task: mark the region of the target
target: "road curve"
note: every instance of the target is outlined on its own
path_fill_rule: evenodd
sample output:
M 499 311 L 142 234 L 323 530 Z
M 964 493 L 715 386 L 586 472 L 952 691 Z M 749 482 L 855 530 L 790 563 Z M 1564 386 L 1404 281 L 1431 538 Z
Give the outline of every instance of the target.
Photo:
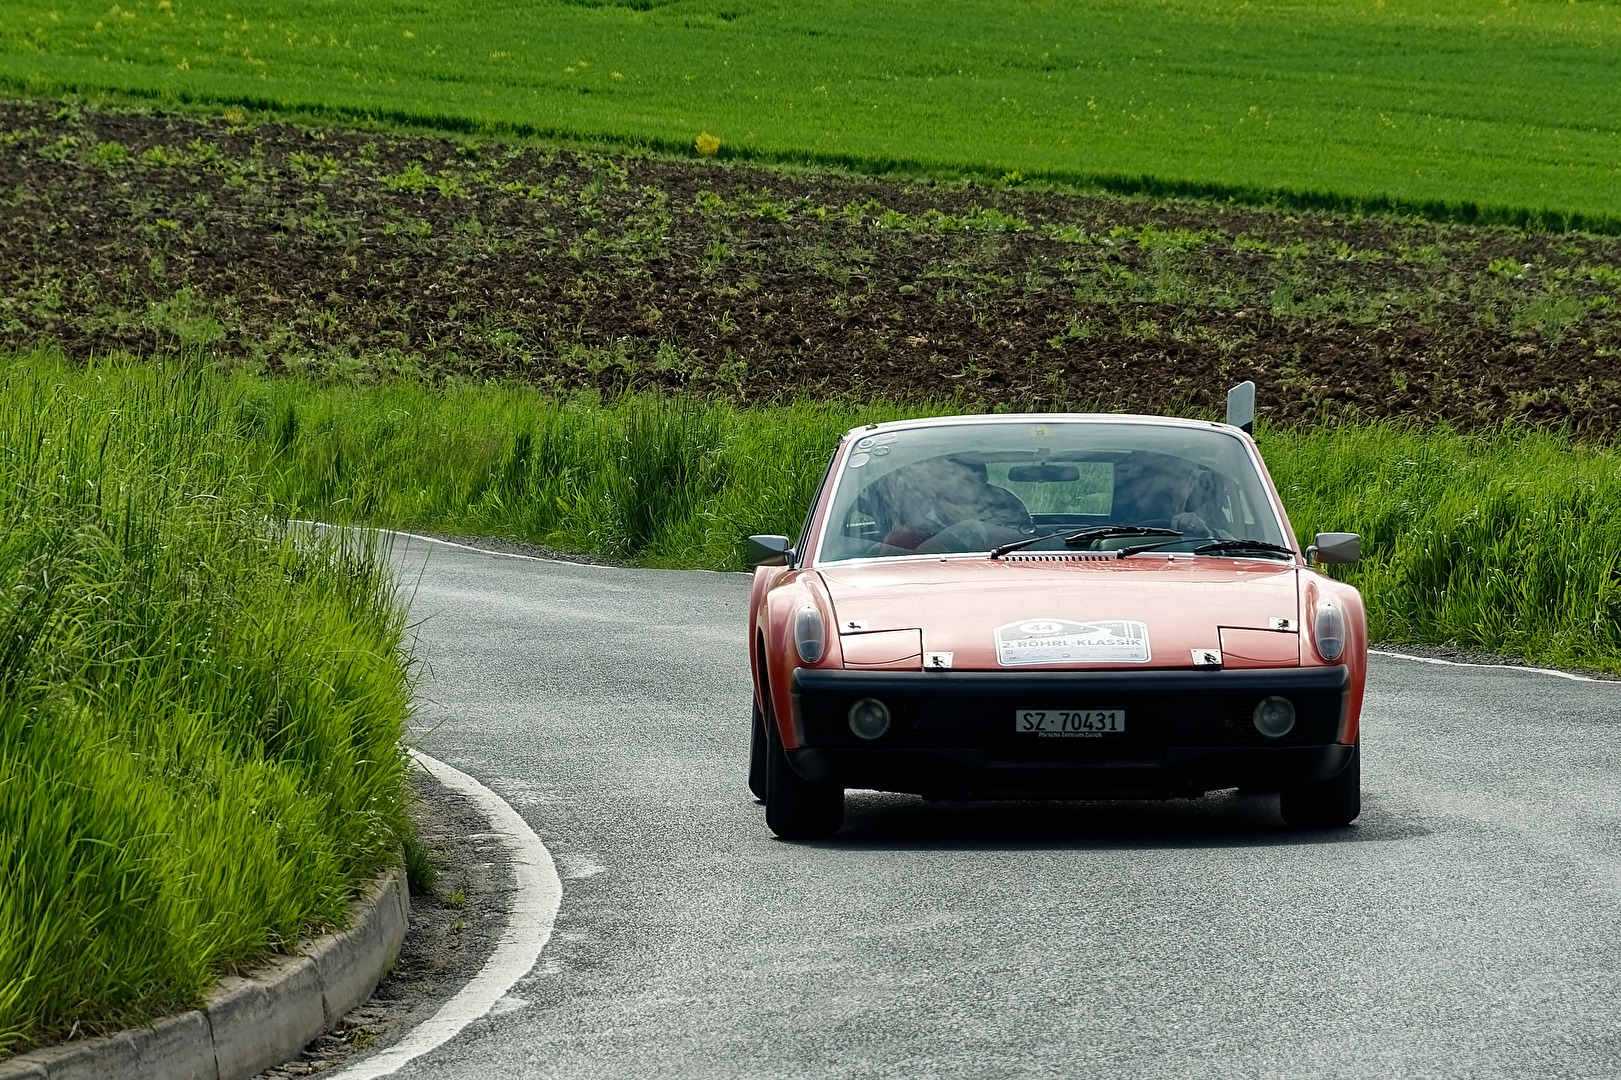
M 1288 831 L 1268 798 L 1227 794 L 1192 802 L 954 805 L 854 792 L 845 831 L 831 843 L 791 844 L 772 839 L 745 788 L 748 702 L 744 633 L 746 576 L 633 570 L 509 558 L 402 538 L 394 553 L 410 600 L 422 664 L 418 745 L 505 796 L 551 849 L 565 881 L 560 915 L 538 966 L 497 1010 L 395 1075 L 414 1078 L 881 1077 L 1616 1077 L 1621 1063 L 1621 684 L 1570 682 L 1513 670 L 1452 668 L 1375 657 L 1364 723 L 1365 812 L 1355 828 L 1327 835 Z

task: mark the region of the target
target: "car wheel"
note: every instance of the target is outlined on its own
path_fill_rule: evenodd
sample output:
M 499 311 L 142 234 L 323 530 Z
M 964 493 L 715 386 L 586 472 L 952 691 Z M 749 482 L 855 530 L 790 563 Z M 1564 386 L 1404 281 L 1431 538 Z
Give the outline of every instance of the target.
M 766 793 L 766 775 L 767 747 L 763 720 L 757 705 L 753 711 L 751 727 L 750 757 L 748 777 L 748 788 L 757 801 L 764 802 Z
M 804 780 L 790 765 L 774 725 L 762 723 L 767 739 L 765 799 L 767 826 L 777 837 L 792 840 L 822 839 L 833 835 L 843 823 L 844 793 L 842 787 Z
M 1336 828 L 1348 825 L 1360 814 L 1360 743 L 1354 748 L 1350 761 L 1339 774 L 1323 782 L 1282 789 L 1280 797 L 1280 810 L 1285 821 L 1292 826 L 1303 828 Z

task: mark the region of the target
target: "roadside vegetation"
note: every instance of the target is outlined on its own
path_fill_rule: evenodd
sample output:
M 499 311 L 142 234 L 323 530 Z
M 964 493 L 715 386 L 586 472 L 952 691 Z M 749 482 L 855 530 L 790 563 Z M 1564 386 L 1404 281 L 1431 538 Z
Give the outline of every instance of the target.
M 795 403 L 754 407 L 653 395 L 563 399 L 521 387 L 469 386 L 437 389 L 406 381 L 368 389 L 279 381 L 255 381 L 245 399 L 262 419 L 252 436 L 278 498 L 294 512 L 422 530 L 518 538 L 573 552 L 653 566 L 741 570 L 741 539 L 752 532 L 796 535 L 833 445 L 844 432 L 866 422 L 963 411 L 951 401 L 905 406 Z M 1317 531 L 1353 530 L 1364 535 L 1364 561 L 1334 573 L 1364 590 L 1375 640 L 1460 646 L 1553 664 L 1621 671 L 1621 453 L 1541 430 L 1511 427 L 1472 433 L 1386 421 L 1262 431 L 1258 441 L 1303 544 Z
M 11 0 L 0 28 L 0 80 L 33 93 L 116 91 L 163 101 L 287 109 L 429 127 L 631 142 L 669 150 L 848 166 L 863 171 L 967 172 L 1098 183 L 1121 189 L 1286 199 L 1304 205 L 1399 204 L 1464 218 L 1621 226 L 1621 188 L 1614 168 L 1621 9 L 1609 2 L 1484 4 L 1444 0 L 1301 0 L 1291 3 L 1210 3 L 1203 0 L 1052 0 L 988 6 L 975 0 L 822 0 L 792 4 L 777 0 L 540 0 L 534 3 L 381 5 L 352 0 Z
M 962 410 L 955 402 L 899 404 L 787 403 L 744 407 L 720 398 L 647 394 L 561 396 L 512 384 L 431 386 L 412 379 L 367 387 L 239 375 L 205 377 L 232 420 L 220 428 L 219 461 L 234 462 L 278 514 L 433 532 L 517 539 L 601 559 L 661 567 L 741 570 L 741 539 L 752 532 L 795 535 L 836 438 L 861 423 Z M 1352 530 L 1365 536 L 1365 561 L 1334 572 L 1364 590 L 1376 640 L 1451 645 L 1548 663 L 1621 671 L 1621 453 L 1543 430 L 1508 427 L 1472 433 L 1385 421 L 1294 429 L 1262 428 L 1261 447 L 1303 543 L 1317 530 Z M 80 387 L 137 384 L 146 377 L 140 364 L 76 369 L 38 355 L 13 362 L 80 394 Z
M 374 547 L 288 528 L 242 450 L 240 391 L 191 363 L 74 371 L 37 359 L 0 361 L 0 1053 L 69 1036 L 106 1032 L 197 1004 L 213 980 L 313 931 L 345 922 L 353 889 L 396 855 L 408 831 L 401 740 L 409 701 L 401 616 L 385 562 Z

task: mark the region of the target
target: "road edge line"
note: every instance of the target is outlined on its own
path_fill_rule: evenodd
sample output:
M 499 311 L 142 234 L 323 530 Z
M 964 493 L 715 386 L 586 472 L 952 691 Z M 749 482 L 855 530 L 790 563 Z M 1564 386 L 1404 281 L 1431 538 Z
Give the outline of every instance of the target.
M 515 876 L 514 900 L 495 950 L 477 974 L 431 1016 L 385 1050 L 332 1073 L 333 1080 L 371 1080 L 388 1075 L 453 1038 L 469 1024 L 487 1014 L 512 986 L 533 969 L 554 928 L 562 897 L 562 884 L 549 850 L 511 805 L 475 778 L 414 748 L 410 756 L 439 782 L 472 800 L 486 817 L 507 850 Z
M 1369 654 L 1440 666 L 1492 669 L 1545 675 L 1575 681 L 1599 683 L 1610 681 L 1558 670 L 1523 665 L 1461 662 L 1369 648 Z

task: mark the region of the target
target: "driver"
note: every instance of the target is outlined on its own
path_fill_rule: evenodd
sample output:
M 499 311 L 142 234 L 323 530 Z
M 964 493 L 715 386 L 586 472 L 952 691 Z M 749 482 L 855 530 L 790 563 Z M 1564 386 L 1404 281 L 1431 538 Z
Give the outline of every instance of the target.
M 989 484 L 985 464 L 949 457 L 924 460 L 907 467 L 887 478 L 887 499 L 894 524 L 882 542 L 888 546 L 920 551 L 957 550 L 957 545 L 924 545 L 946 529 L 977 522 L 998 534 L 1011 533 L 1015 539 L 1030 520 L 1022 502 L 1008 490 Z

